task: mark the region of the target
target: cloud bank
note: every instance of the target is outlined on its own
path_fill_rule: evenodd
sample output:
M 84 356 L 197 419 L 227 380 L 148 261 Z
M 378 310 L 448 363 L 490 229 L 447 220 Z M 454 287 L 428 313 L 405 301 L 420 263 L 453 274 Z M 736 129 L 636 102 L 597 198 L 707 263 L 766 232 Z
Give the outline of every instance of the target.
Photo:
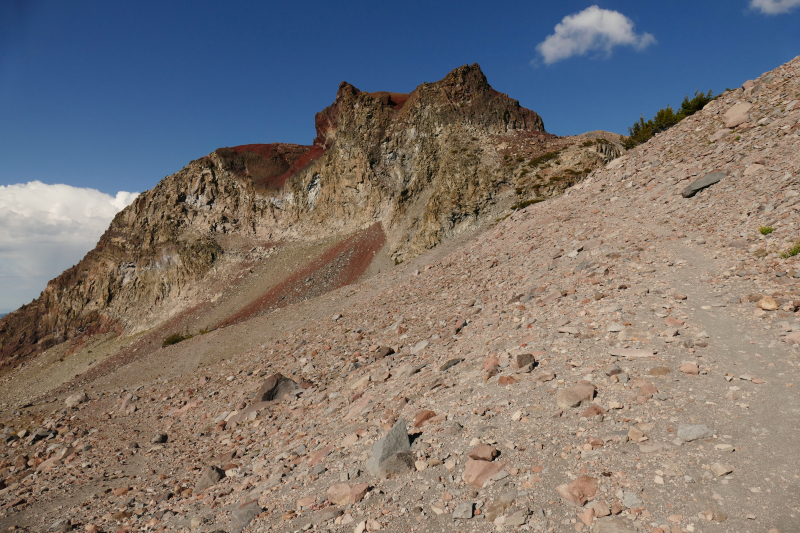
M 94 189 L 74 187 L 62 184 L 50 185 L 37 181 L 0 187 L 0 313 L 15 309 L 37 297 L 49 280 L 75 264 L 95 245 L 115 215 L 132 202 L 139 194 L 121 191 L 114 197 Z
M 635 34 L 633 22 L 626 16 L 616 11 L 602 9 L 595 5 L 587 8 L 581 12 L 566 16 L 555 28 L 554 33 L 537 46 L 537 50 L 546 64 L 551 64 L 578 55 L 584 55 L 592 51 L 605 51 L 609 56 L 615 46 L 632 46 L 639 51 L 656 42 L 655 36 L 648 33 Z M 752 0 L 764 2 L 768 0 Z
M 759 11 L 764 14 L 774 15 L 787 13 L 800 5 L 800 0 L 751 0 L 750 5 L 751 8 Z

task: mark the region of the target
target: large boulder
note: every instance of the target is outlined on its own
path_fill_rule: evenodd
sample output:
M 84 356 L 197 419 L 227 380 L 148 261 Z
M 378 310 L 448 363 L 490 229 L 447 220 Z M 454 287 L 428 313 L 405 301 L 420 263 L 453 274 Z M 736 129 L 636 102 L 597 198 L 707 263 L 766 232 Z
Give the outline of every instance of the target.
M 388 433 L 382 438 L 373 444 L 371 456 L 366 463 L 367 471 L 372 475 L 377 475 L 379 467 L 392 456 L 399 452 L 405 451 L 410 449 L 410 442 L 408 436 L 405 419 L 400 418 Z
M 267 401 L 278 400 L 287 394 L 292 392 L 298 388 L 298 384 L 291 379 L 286 377 L 279 373 L 269 376 L 256 393 L 256 401 Z
M 707 174 L 703 177 L 695 181 L 686 187 L 681 193 L 684 198 L 690 198 L 697 194 L 699 191 L 717 183 L 728 175 L 728 171 L 716 171 Z
M 224 471 L 214 466 L 207 466 L 203 471 L 193 490 L 193 494 L 198 494 L 217 483 L 225 476 Z

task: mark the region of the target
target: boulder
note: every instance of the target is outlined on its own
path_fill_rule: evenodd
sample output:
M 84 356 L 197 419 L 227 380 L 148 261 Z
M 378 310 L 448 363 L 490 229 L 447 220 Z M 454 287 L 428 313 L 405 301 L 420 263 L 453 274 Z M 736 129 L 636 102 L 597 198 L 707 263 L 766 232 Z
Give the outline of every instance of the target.
M 214 466 L 207 466 L 203 471 L 193 490 L 193 494 L 198 494 L 220 481 L 225 476 L 224 471 Z
M 409 450 L 410 446 L 405 420 L 401 418 L 395 424 L 389 432 L 382 438 L 373 444 L 371 456 L 366 463 L 366 469 L 372 475 L 377 475 L 378 470 L 387 459 L 399 452 Z M 413 469 L 414 460 L 412 460 L 411 465 Z
M 725 123 L 725 128 L 734 128 L 748 121 L 749 119 L 749 113 L 752 107 L 752 104 L 748 102 L 738 102 L 731 107 L 723 116 Z
M 233 526 L 232 533 L 240 533 L 262 510 L 261 506 L 256 501 L 252 501 L 241 506 L 231 513 L 231 525 Z
M 286 394 L 290 393 L 298 388 L 297 383 L 291 379 L 286 377 L 279 373 L 275 373 L 269 377 L 262 385 L 257 392 L 255 401 L 262 402 L 282 399 Z
M 728 171 L 715 171 L 707 174 L 703 177 L 693 182 L 684 189 L 681 193 L 684 198 L 690 198 L 697 194 L 699 191 L 717 183 L 727 176 Z

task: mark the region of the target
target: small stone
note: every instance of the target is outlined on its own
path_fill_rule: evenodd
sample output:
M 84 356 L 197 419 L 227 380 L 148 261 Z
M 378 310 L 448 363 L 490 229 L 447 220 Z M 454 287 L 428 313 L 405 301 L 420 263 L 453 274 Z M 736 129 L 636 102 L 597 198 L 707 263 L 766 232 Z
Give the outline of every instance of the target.
M 492 462 L 472 459 L 468 459 L 463 475 L 463 480 L 469 484 L 474 488 L 480 490 L 489 481 L 506 467 L 508 463 L 504 461 Z
M 200 477 L 194 488 L 193 493 L 198 494 L 215 484 L 224 477 L 224 472 L 219 468 L 212 466 L 207 466 L 202 472 Z
M 717 462 L 710 465 L 711 471 L 718 477 L 726 475 L 732 472 L 734 470 L 729 466 L 721 463 Z
M 696 364 L 692 363 L 685 363 L 680 365 L 679 369 L 682 373 L 690 375 L 699 375 L 699 368 Z
M 491 461 L 499 455 L 499 451 L 495 448 L 487 444 L 479 444 L 468 453 L 468 457 L 476 460 Z
M 168 435 L 165 433 L 157 433 L 151 440 L 151 444 L 161 444 L 166 443 L 168 439 Z
M 603 518 L 599 518 L 594 521 L 592 533 L 636 533 L 636 530 L 631 527 L 628 522 L 621 518 L 616 516 L 608 516 Z M 621 507 L 617 513 L 618 514 L 622 511 Z
M 595 496 L 598 490 L 597 480 L 587 475 L 581 475 L 570 483 L 557 486 L 556 490 L 565 501 L 579 507 L 584 505 L 587 501 Z
M 588 384 L 579 384 L 572 387 L 557 390 L 556 399 L 558 407 L 564 409 L 577 407 L 590 402 L 594 398 L 595 390 L 595 386 Z
M 452 515 L 452 518 L 465 520 L 473 518 L 473 510 L 474 504 L 471 502 L 464 502 L 457 505 Z
M 345 505 L 350 503 L 351 486 L 346 483 L 333 484 L 326 492 L 329 502 L 333 505 Z
M 765 296 L 757 302 L 757 306 L 761 309 L 768 311 L 774 311 L 778 309 L 779 305 L 777 301 L 774 297 L 770 296 Z
M 88 395 L 84 392 L 79 392 L 70 396 L 65 400 L 65 404 L 67 408 L 75 407 L 80 404 L 88 401 Z
M 419 413 L 415 419 L 414 423 L 414 427 L 417 428 L 423 427 L 428 420 L 436 416 L 435 412 L 431 410 L 424 410 Z

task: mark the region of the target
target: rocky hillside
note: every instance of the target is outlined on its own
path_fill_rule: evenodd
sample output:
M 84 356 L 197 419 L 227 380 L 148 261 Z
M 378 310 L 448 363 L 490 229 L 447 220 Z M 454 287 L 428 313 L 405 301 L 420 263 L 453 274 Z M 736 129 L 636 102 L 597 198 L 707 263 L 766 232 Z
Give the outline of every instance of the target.
M 80 263 L 49 283 L 39 299 L 0 320 L 0 364 L 12 367 L 32 355 L 68 340 L 78 347 L 88 336 L 110 332 L 127 337 L 160 325 L 215 298 L 209 289 L 225 280 L 252 272 L 252 266 L 279 252 L 286 243 L 347 237 L 376 224 L 383 254 L 400 263 L 501 214 L 506 206 L 555 196 L 622 152 L 613 134 L 560 138 L 546 133 L 539 115 L 491 88 L 477 64 L 457 68 L 439 82 L 423 84 L 410 94 L 362 92 L 348 83 L 341 83 L 333 104 L 315 116 L 317 136 L 312 145 L 268 144 L 221 148 L 167 177 L 118 215 L 95 248 Z M 260 295 L 254 294 L 251 301 L 241 303 L 251 314 L 267 310 L 254 303 Z M 333 278 L 351 281 L 355 276 L 350 272 Z M 361 275 L 370 262 L 359 261 Z
M 30 531 L 333 532 L 508 531 L 619 533 L 797 532 L 800 474 L 797 415 L 800 411 L 800 238 L 800 57 L 721 96 L 702 111 L 596 171 L 558 197 L 531 204 L 461 240 L 453 240 L 361 282 L 127 361 L 104 373 L 87 373 L 58 389 L 34 378 L 36 367 L 17 368 L 1 384 L 7 395 L 0 417 L 0 529 Z M 43 376 L 63 363 L 41 360 Z M 19 385 L 34 381 L 37 395 Z

